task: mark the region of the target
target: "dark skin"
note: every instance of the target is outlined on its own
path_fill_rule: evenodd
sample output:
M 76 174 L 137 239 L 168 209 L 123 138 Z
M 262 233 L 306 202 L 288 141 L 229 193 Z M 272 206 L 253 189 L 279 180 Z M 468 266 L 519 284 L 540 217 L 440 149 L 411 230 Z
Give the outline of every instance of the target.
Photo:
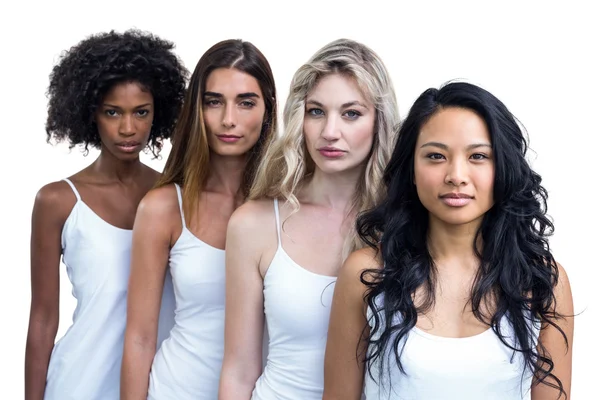
M 149 137 L 154 113 L 153 95 L 135 82 L 126 82 L 115 85 L 106 93 L 95 114 L 95 120 L 102 143 L 100 155 L 91 165 L 70 177 L 85 204 L 105 222 L 121 229 L 132 229 L 137 207 L 141 199 L 153 186 L 160 174 L 156 171 L 140 162 L 139 153 L 145 146 Z M 43 400 L 49 363 L 59 323 L 59 285 L 62 229 L 77 200 L 70 186 L 64 180 L 48 184 L 39 190 L 36 196 L 32 214 L 31 249 L 31 282 L 32 296 L 25 362 L 25 400 Z

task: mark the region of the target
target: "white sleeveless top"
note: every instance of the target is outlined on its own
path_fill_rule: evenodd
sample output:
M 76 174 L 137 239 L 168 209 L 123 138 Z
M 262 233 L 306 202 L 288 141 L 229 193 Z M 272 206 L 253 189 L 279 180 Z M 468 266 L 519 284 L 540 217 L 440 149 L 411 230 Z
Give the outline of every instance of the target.
M 365 367 L 365 384 L 364 399 L 369 400 L 483 400 L 514 400 L 531 399 L 532 372 L 525 369 L 524 359 L 521 353 L 516 353 L 502 343 L 491 328 L 477 335 L 463 338 L 451 338 L 436 336 L 414 327 L 400 344 L 406 343 L 401 355 L 401 363 L 407 375 L 400 373 L 393 352 L 388 352 L 383 375 L 379 376 L 379 360 L 373 365 L 371 377 Z M 502 317 L 499 330 L 509 343 L 517 347 L 515 336 L 507 317 Z M 368 308 L 367 315 L 371 329 L 373 329 L 372 311 Z M 539 323 L 533 326 L 536 335 L 535 346 L 539 333 Z M 380 314 L 383 319 L 383 310 Z
M 155 356 L 151 369 L 148 393 L 148 399 L 157 400 L 217 400 L 218 388 L 224 349 L 225 272 L 225 251 L 211 246 L 200 240 L 189 231 L 186 225 L 183 210 L 180 186 L 175 185 L 177 193 L 182 222 L 182 233 L 172 248 L 169 255 L 169 267 L 172 277 L 175 294 L 175 324 L 170 333 L 169 337 L 165 339 Z
M 332 298 L 336 277 L 321 275 L 308 271 L 293 261 L 283 248 L 281 241 L 281 227 L 277 198 L 274 203 L 277 228 L 278 248 L 264 278 L 264 310 L 266 318 L 269 340 L 267 360 L 264 371 L 256 383 L 252 396 L 252 400 L 322 400 L 324 384 L 324 356 Z
M 48 368 L 45 396 L 45 400 L 119 400 L 120 375 L 126 317 L 126 297 L 130 268 L 130 258 L 132 231 L 116 227 L 106 222 L 84 203 L 71 180 L 64 179 L 72 188 L 77 200 L 64 224 L 61 236 L 62 258 L 72 285 L 72 293 L 78 302 L 73 315 L 73 322 L 65 334 L 54 346 Z M 161 314 L 160 326 L 169 324 L 167 312 L 166 317 Z M 168 287 L 165 296 L 169 297 Z M 164 305 L 169 309 L 167 300 Z

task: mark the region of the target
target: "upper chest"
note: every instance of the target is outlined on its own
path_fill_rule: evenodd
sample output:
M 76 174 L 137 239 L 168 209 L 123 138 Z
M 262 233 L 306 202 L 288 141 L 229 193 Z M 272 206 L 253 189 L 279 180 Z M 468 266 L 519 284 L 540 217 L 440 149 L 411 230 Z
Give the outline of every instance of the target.
M 342 213 L 327 210 L 317 207 L 303 205 L 297 213 L 282 213 L 280 232 L 281 245 L 286 254 L 296 263 L 308 270 L 321 275 L 336 276 L 342 262 L 342 254 L 345 242 L 350 232 L 350 225 Z

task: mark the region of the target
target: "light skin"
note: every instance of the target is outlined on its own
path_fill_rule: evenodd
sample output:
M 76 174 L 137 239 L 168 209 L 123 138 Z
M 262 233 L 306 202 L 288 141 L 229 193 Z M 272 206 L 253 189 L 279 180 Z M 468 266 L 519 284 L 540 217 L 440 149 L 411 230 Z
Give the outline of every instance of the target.
M 94 116 L 101 142 L 101 151 L 99 156 L 91 165 L 70 177 L 82 197 L 82 201 L 107 223 L 122 229 L 131 229 L 133 225 L 133 215 L 140 200 L 154 184 L 159 175 L 156 171 L 142 164 L 139 159 L 139 153 L 145 146 L 149 138 L 154 112 L 154 103 L 151 93 L 134 81 L 114 85 L 106 94 L 100 103 Z M 32 295 L 25 364 L 25 399 L 30 400 L 42 399 L 44 395 L 48 365 L 58 327 L 59 315 L 59 284 L 61 248 L 61 234 L 64 224 L 76 202 L 76 196 L 65 181 L 57 181 L 44 186 L 36 196 L 32 216 L 31 251 L 31 273 Z M 139 145 L 126 146 L 134 142 Z
M 316 166 L 312 176 L 296 195 L 301 205 L 299 211 L 290 216 L 292 208 L 280 201 L 280 217 L 285 223 L 281 236 L 283 249 L 297 264 L 314 273 L 329 276 L 337 276 L 344 240 L 351 227 L 354 214 L 349 212 L 354 193 L 373 143 L 376 109 L 364 96 L 353 78 L 334 74 L 323 77 L 307 96 L 304 121 L 304 138 L 310 155 Z M 262 371 L 262 350 L 264 321 L 263 304 L 263 281 L 278 245 L 273 199 L 248 201 L 231 216 L 227 233 L 225 350 L 219 396 L 220 400 L 249 399 L 255 384 Z M 338 152 L 333 158 L 327 151 Z M 318 149 L 331 148 L 322 154 Z
M 196 238 L 216 248 L 224 249 L 227 224 L 232 213 L 244 201 L 239 189 L 246 163 L 247 153 L 259 139 L 265 113 L 265 102 L 257 80 L 252 76 L 234 68 L 220 68 L 211 72 L 207 78 L 203 106 L 204 119 L 211 151 L 209 176 L 196 208 L 196 214 L 187 227 Z M 183 227 L 175 188 L 171 184 L 150 191 L 140 203 L 135 220 L 133 236 L 131 271 L 128 295 L 128 313 L 121 381 L 121 400 L 146 399 L 149 380 L 149 374 L 155 353 L 160 305 L 170 250 L 181 235 Z M 223 135 L 237 137 L 232 141 L 224 141 L 218 138 Z
M 415 148 L 414 179 L 419 198 L 430 214 L 429 247 L 437 269 L 436 300 L 432 308 L 417 317 L 417 328 L 436 336 L 458 338 L 470 337 L 481 333 L 489 328 L 472 314 L 470 302 L 470 290 L 479 262 L 472 249 L 476 231 L 484 215 L 493 205 L 494 163 L 489 133 L 483 120 L 472 111 L 458 108 L 447 108 L 436 113 L 422 128 Z M 365 304 L 363 300 L 367 288 L 359 280 L 362 270 L 382 268 L 379 256 L 373 249 L 363 249 L 354 253 L 346 260 L 336 284 L 329 329 L 325 363 L 325 388 L 324 399 L 360 399 L 365 371 L 362 363 L 357 361 L 357 345 L 363 336 L 363 328 L 367 325 Z M 571 369 L 571 349 L 567 349 L 561 334 L 553 327 L 549 326 L 540 333 L 539 342 L 546 347 L 555 363 L 554 374 L 561 379 L 567 393 L 570 393 Z M 563 268 L 558 263 L 559 281 L 555 289 L 557 312 L 563 315 L 573 315 L 573 304 L 568 278 Z M 557 397 L 557 391 L 545 385 L 533 385 L 532 399 L 539 400 Z M 573 338 L 573 318 L 556 321 L 566 334 L 570 344 Z M 455 200 L 444 198 L 449 193 L 461 193 L 469 195 L 464 205 L 458 205 Z M 414 296 L 416 306 L 423 302 L 423 290 L 417 290 Z M 488 303 L 483 313 L 490 318 L 493 305 Z M 364 355 L 365 348 L 361 345 L 359 351 Z

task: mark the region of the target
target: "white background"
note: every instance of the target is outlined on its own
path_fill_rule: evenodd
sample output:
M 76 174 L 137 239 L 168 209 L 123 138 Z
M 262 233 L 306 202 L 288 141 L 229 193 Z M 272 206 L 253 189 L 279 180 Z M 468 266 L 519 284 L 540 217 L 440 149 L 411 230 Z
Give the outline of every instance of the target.
M 17 399 L 23 396 L 23 365 L 30 296 L 29 271 L 29 242 L 31 209 L 36 192 L 43 185 L 70 175 L 94 160 L 96 151 L 85 158 L 77 148 L 69 152 L 66 145 L 53 146 L 45 143 L 46 96 L 48 76 L 60 53 L 92 33 L 114 29 L 120 31 L 133 27 L 148 30 L 177 43 L 176 51 L 190 71 L 206 49 L 221 39 L 240 38 L 253 42 L 269 59 L 275 75 L 281 110 L 293 72 L 325 43 L 343 36 L 361 41 L 380 54 L 391 73 L 403 118 L 414 100 L 425 89 L 456 78 L 481 85 L 499 97 L 529 130 L 532 162 L 550 193 L 549 209 L 557 230 L 551 241 L 552 251 L 570 275 L 577 316 L 574 349 L 572 397 L 577 400 L 595 398 L 598 353 L 597 337 L 599 261 L 594 250 L 599 247 L 597 200 L 592 194 L 598 190 L 599 110 L 600 32 L 597 12 L 592 12 L 591 2 L 484 2 L 324 1 L 271 2 L 259 1 L 97 1 L 91 2 L 58 0 L 41 3 L 22 1 L 4 2 L 0 9 L 0 126 L 2 138 L 0 216 L 1 285 L 0 298 L 0 399 Z M 67 329 L 75 305 L 63 267 L 59 336 Z M 143 159 L 161 171 L 170 147 L 166 146 L 161 160 Z

